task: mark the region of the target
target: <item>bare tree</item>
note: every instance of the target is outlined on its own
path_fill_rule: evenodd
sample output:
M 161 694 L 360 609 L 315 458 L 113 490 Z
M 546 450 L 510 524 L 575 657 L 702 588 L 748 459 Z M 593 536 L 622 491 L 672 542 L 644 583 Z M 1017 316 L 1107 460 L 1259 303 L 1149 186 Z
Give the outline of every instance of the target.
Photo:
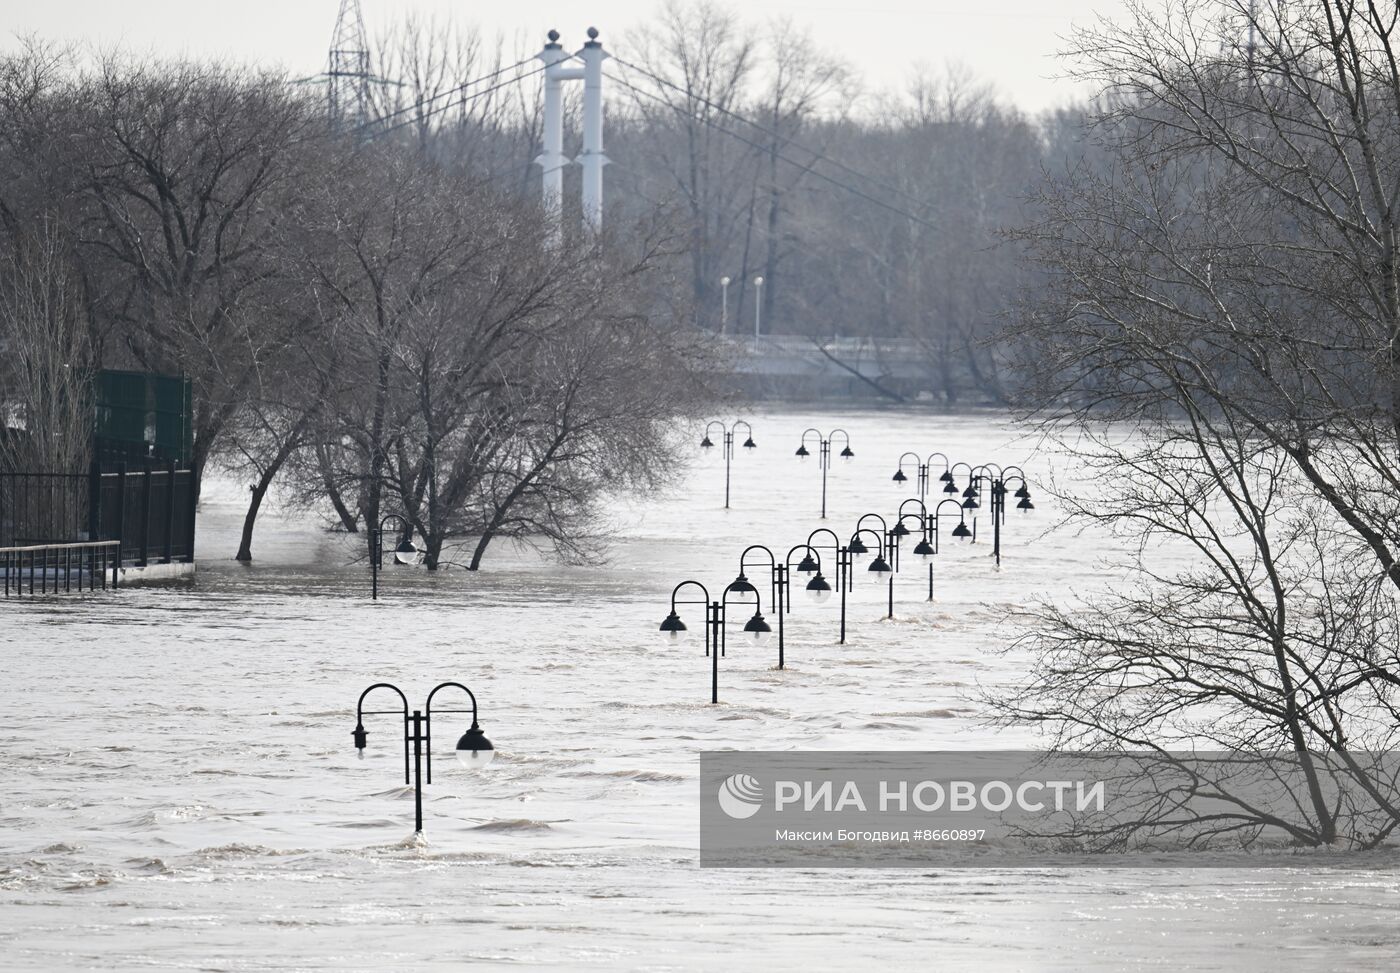
M 0 271 L 0 346 L 5 364 L 0 369 L 0 402 L 9 405 L 0 440 L 0 469 L 70 473 L 85 471 L 91 461 L 96 409 L 93 394 L 96 364 L 82 284 L 65 240 L 53 222 L 47 222 L 8 240 Z
M 1126 24 L 1092 29 L 1076 41 L 1087 75 L 1108 85 L 1092 131 L 1107 165 L 1075 168 L 1050 183 L 1039 201 L 1043 218 L 1023 234 L 1051 273 L 1042 300 L 1015 337 L 1032 349 L 1038 402 L 1055 423 L 1125 422 L 1143 437 L 1141 445 L 1084 453 L 1104 496 L 1078 499 L 1073 508 L 1151 541 L 1164 533 L 1192 546 L 1196 563 L 1181 575 L 1154 575 L 1147 546 L 1136 564 L 1144 584 L 1073 612 L 1051 611 L 1030 644 L 1041 660 L 1032 683 L 1003 699 L 1006 714 L 1051 726 L 1058 741 L 1162 741 L 1192 733 L 1252 752 L 1330 755 L 1349 768 L 1348 786 L 1394 817 L 1395 787 L 1347 763 L 1349 753 L 1390 746 L 1396 721 L 1397 533 L 1400 440 L 1396 393 L 1397 279 L 1393 194 L 1400 183 L 1400 89 L 1392 42 L 1393 15 L 1350 0 L 1315 0 L 1307 3 L 1168 3 L 1166 17 L 1136 3 Z M 1341 834 L 1316 771 L 1297 795 L 1297 838 L 1308 843 L 1368 843 L 1364 835 Z M 1258 43 L 1238 42 L 1251 17 Z

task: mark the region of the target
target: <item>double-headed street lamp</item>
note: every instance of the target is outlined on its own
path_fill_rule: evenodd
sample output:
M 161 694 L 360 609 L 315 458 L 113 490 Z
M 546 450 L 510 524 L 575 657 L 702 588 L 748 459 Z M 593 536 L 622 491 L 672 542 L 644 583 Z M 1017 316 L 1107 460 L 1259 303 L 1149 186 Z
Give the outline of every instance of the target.
M 843 429 L 835 429 L 824 437 L 818 429 L 808 428 L 802 435 L 799 447 L 795 454 L 801 459 L 806 460 L 811 454 L 807 447 L 808 435 L 815 435 L 818 443 L 819 464 L 822 475 L 822 493 L 821 518 L 826 519 L 827 473 L 831 464 L 831 450 L 832 442 L 838 434 L 842 437 L 843 447 L 839 455 L 844 460 L 848 461 L 855 456 L 850 447 L 849 435 Z
M 801 573 L 815 573 L 806 586 L 807 595 L 815 603 L 821 604 L 830 596 L 831 588 L 820 575 L 820 558 L 815 548 L 805 544 L 796 545 L 789 550 L 785 559 L 779 561 L 771 549 L 761 543 L 748 546 L 741 554 L 738 576 L 730 586 L 730 590 L 745 592 L 756 590 L 746 574 L 750 552 L 760 551 L 767 555 L 767 563 L 758 565 L 770 569 L 770 603 L 774 605 L 778 622 L 778 669 L 785 669 L 784 616 L 791 611 L 790 573 L 793 568 L 793 556 L 799 551 L 805 552 L 796 569 Z
M 751 450 L 756 448 L 750 424 L 743 420 L 737 420 L 728 427 L 721 421 L 713 420 L 707 424 L 700 446 L 707 450 L 713 448 L 715 444 L 710 437 L 710 431 L 717 426 L 721 434 L 725 468 L 725 510 L 730 508 L 730 471 L 734 450 L 735 434 L 740 426 L 744 427 L 746 438 L 742 444 L 743 448 Z
M 887 617 L 893 618 L 893 583 L 896 566 L 896 543 L 897 535 L 894 529 L 888 527 L 886 520 L 880 514 L 868 513 L 859 518 L 849 546 L 854 555 L 859 556 L 870 552 L 860 536 L 867 533 L 875 538 L 874 556 L 866 569 L 868 574 L 876 584 L 888 583 L 889 609 Z M 864 526 L 866 521 L 871 519 L 878 521 L 880 526 L 878 530 Z
M 806 588 L 813 601 L 820 604 L 830 598 L 832 589 L 829 581 L 823 576 L 819 551 L 827 547 L 833 552 L 836 566 L 835 583 L 840 592 L 840 619 L 839 642 L 845 644 L 846 628 L 847 577 L 849 577 L 852 561 L 849 550 L 835 533 L 827 528 L 818 528 L 810 533 L 804 546 L 810 553 L 797 565 L 797 570 L 809 578 Z M 816 544 L 816 538 L 820 533 L 830 537 L 831 541 L 829 545 Z
M 413 564 L 416 559 L 418 552 L 411 542 L 411 526 L 405 517 L 397 514 L 389 514 L 382 518 L 377 527 L 372 529 L 371 548 L 372 600 L 377 600 L 378 574 L 382 568 L 383 552 L 383 538 L 386 525 L 392 521 L 396 523 L 395 531 L 401 537 L 395 548 L 395 563 L 403 565 Z
M 1035 509 L 1027 483 L 1019 467 L 1012 466 L 999 471 L 992 481 L 990 491 L 994 536 L 994 553 L 997 566 L 1001 561 L 1000 541 L 1001 527 L 1005 521 L 1006 499 L 1009 481 L 1015 481 L 1020 484 L 1014 495 L 1018 500 L 1017 509 L 1024 514 L 1028 514 Z M 1008 475 L 1014 469 L 1016 474 Z
M 900 486 L 909 480 L 903 469 L 905 459 L 912 456 L 917 478 L 916 486 L 918 497 L 921 501 L 926 501 L 935 458 L 943 460 L 943 470 L 939 477 L 940 482 L 947 484 L 953 480 L 948 457 L 940 452 L 931 453 L 927 458 L 921 461 L 916 453 L 908 451 L 900 456 L 896 472 L 892 478 L 893 482 Z
M 718 685 L 719 659 L 725 653 L 726 639 L 725 617 L 730 592 L 752 593 L 755 600 L 755 613 L 744 626 L 743 636 L 754 645 L 763 645 L 771 635 L 771 628 L 761 614 L 760 596 L 752 585 L 748 585 L 748 590 L 738 589 L 732 584 L 726 586 L 720 600 L 712 600 L 708 591 L 700 582 L 688 580 L 680 583 L 673 589 L 670 612 L 659 627 L 662 641 L 669 646 L 682 644 L 689 638 L 689 631 L 676 610 L 678 605 L 697 604 L 705 606 L 706 613 L 704 642 L 706 653 L 712 660 L 712 704 L 718 704 Z M 678 594 L 688 586 L 698 588 L 703 595 L 702 599 L 678 598 Z
M 424 709 L 410 712 L 406 695 L 391 683 L 374 683 L 364 690 L 357 704 L 357 721 L 352 736 L 359 757 L 363 760 L 368 734 L 363 725 L 364 715 L 399 715 L 403 718 L 405 784 L 410 783 L 410 743 L 412 747 L 412 780 L 415 790 L 415 832 L 422 833 L 422 766 L 425 749 L 427 756 L 427 784 L 432 782 L 431 720 L 433 698 L 441 689 L 452 688 L 463 690 L 471 700 L 471 709 L 439 710 L 439 713 L 471 713 L 471 726 L 459 739 L 456 746 L 456 755 L 460 764 L 470 771 L 480 770 L 490 763 L 494 756 L 494 748 L 478 724 L 476 696 L 464 685 L 457 682 L 443 682 L 429 693 Z M 402 705 L 401 710 L 363 711 L 364 700 L 374 689 L 392 690 L 399 696 Z

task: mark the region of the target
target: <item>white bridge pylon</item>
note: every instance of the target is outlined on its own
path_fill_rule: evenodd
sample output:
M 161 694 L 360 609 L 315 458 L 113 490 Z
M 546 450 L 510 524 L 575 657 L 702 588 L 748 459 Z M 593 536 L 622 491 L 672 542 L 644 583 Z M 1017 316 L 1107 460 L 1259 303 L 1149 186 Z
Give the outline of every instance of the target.
M 562 243 L 563 170 L 570 162 L 563 149 L 563 85 L 565 81 L 580 80 L 584 81 L 583 118 L 583 148 L 576 160 L 582 167 L 581 203 L 585 230 L 594 233 L 601 229 L 603 214 L 603 168 L 609 161 L 603 151 L 603 130 L 602 67 L 606 57 L 596 28 L 590 27 L 587 32 L 589 39 L 577 55 L 566 54 L 559 42 L 560 34 L 555 29 L 548 32 L 548 42 L 537 57 L 545 63 L 545 78 L 542 152 L 534 161 L 542 167 L 543 205 L 553 225 L 552 235 L 556 245 Z M 582 67 L 570 65 L 576 58 L 582 61 Z

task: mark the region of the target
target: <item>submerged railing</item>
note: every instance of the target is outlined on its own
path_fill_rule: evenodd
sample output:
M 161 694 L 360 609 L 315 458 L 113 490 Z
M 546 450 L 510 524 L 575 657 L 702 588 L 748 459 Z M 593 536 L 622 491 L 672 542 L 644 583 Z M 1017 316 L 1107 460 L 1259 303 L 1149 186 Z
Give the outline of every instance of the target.
M 109 574 L 111 587 L 117 587 L 121 560 L 121 540 L 106 540 L 71 543 L 43 544 L 0 548 L 0 573 L 5 597 L 42 594 L 55 594 L 86 590 L 107 589 Z

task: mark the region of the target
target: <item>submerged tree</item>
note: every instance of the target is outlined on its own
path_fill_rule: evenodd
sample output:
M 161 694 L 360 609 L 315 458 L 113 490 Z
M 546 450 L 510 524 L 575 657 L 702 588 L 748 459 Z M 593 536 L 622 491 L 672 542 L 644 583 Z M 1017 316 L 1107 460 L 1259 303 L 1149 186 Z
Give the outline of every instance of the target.
M 1395 250 L 1400 180 L 1400 65 L 1394 54 L 1394 15 L 1350 0 L 1261 3 L 1173 1 L 1162 14 L 1135 3 L 1125 24 L 1085 32 L 1075 43 L 1087 76 L 1106 85 L 1090 138 L 1106 165 L 1077 167 L 1045 187 L 1041 221 L 1023 233 L 1051 274 L 1051 287 L 1015 337 L 1029 346 L 1042 416 L 1075 429 L 1075 453 L 1095 470 L 1096 495 L 1068 497 L 1074 515 L 1138 538 L 1137 583 L 1074 609 L 1047 609 L 1025 642 L 1037 659 L 1031 681 L 999 700 L 1004 718 L 1042 722 L 1060 746 L 1162 747 L 1205 741 L 1249 752 L 1293 754 L 1306 773 L 1286 829 L 1300 843 L 1372 845 L 1399 821 L 1396 785 L 1351 755 L 1388 748 L 1396 727 L 1400 575 L 1394 559 L 1400 536 L 1399 270 Z M 1349 795 L 1360 795 L 1383 823 L 1342 818 L 1319 769 L 1324 758 L 1341 761 Z M 1190 546 L 1196 558 L 1190 571 L 1165 576 L 1153 570 L 1154 544 L 1165 537 Z M 1132 439 L 1077 438 L 1107 419 L 1127 424 Z M 1240 802 L 1238 825 L 1259 826 L 1265 817 Z

